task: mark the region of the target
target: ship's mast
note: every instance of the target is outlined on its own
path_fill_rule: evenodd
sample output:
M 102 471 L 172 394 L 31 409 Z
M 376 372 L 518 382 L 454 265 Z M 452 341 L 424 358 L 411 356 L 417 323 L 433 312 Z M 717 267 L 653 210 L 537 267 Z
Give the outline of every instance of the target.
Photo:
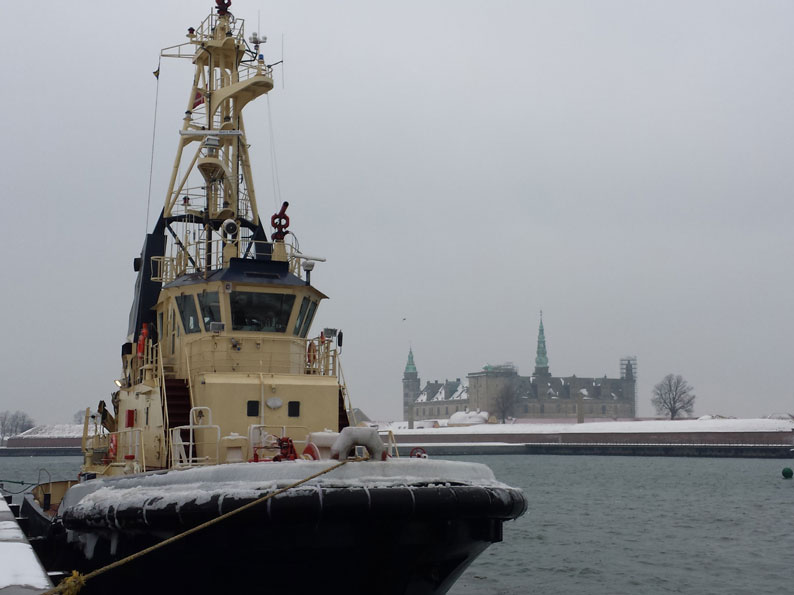
M 259 217 L 256 201 L 242 111 L 247 103 L 273 88 L 272 74 L 259 51 L 260 40 L 255 32 L 251 37 L 252 48 L 245 41 L 243 20 L 235 18 L 228 10 L 230 0 L 216 0 L 218 14 L 212 14 L 196 29 L 188 29 L 188 42 L 162 50 L 161 56 L 192 59 L 195 69 L 163 211 L 164 224 L 171 237 L 174 270 L 170 273 L 176 277 L 189 271 L 210 271 L 251 250 L 253 242 L 267 239 Z

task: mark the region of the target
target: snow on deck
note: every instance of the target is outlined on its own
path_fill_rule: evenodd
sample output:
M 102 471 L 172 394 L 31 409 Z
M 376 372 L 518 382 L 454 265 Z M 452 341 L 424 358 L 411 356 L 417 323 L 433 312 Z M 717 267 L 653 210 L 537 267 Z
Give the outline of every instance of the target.
M 479 424 L 474 426 L 437 428 L 431 430 L 433 434 L 443 435 L 448 434 L 460 435 L 471 434 L 553 434 L 576 433 L 653 433 L 736 432 L 794 432 L 794 420 L 772 419 L 713 419 L 662 420 L 577 423 L 550 423 Z M 423 435 L 428 434 L 428 429 L 396 429 L 392 430 L 397 436 Z
M 52 585 L 42 568 L 32 548 L 27 542 L 4 499 L 0 496 L 0 592 L 6 592 L 22 593 L 29 590 L 31 593 L 49 589 Z
M 179 505 L 189 502 L 206 503 L 214 496 L 231 497 L 240 499 L 255 498 L 266 492 L 285 487 L 334 465 L 336 461 L 298 461 L 288 462 L 242 463 L 145 474 L 127 477 L 96 479 L 74 486 L 68 491 L 62 503 L 61 511 L 69 509 L 78 515 L 113 505 L 144 506 L 148 509 L 165 507 L 172 503 Z M 409 459 L 394 459 L 384 462 L 351 462 L 302 485 L 326 488 L 371 488 L 451 483 L 484 486 L 507 487 L 496 480 L 489 467 L 476 463 L 413 458 Z

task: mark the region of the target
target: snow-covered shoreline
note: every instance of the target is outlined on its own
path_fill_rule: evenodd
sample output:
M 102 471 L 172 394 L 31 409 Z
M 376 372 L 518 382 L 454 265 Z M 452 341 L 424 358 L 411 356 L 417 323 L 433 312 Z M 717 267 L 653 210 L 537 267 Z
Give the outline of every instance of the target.
M 708 419 L 621 421 L 605 421 L 581 423 L 522 423 L 500 424 L 482 424 L 467 426 L 412 429 L 385 427 L 379 429 L 391 429 L 395 436 L 432 435 L 527 434 L 541 434 L 590 433 L 598 434 L 625 433 L 690 433 L 713 432 L 794 432 L 794 420 L 772 419 L 736 419 L 712 418 Z

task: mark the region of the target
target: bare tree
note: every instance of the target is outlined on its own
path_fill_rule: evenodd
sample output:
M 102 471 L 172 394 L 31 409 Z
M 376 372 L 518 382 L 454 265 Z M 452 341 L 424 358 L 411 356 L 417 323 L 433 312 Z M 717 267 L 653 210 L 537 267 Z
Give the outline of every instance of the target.
M 11 413 L 8 411 L 0 411 L 0 443 L 2 443 L 5 439 L 8 434 L 9 420 Z
M 669 374 L 653 387 L 653 396 L 651 401 L 658 414 L 662 414 L 669 415 L 671 420 L 674 419 L 683 412 L 690 414 L 693 412 L 695 399 L 694 390 L 681 375 Z
M 33 427 L 35 423 L 29 415 L 21 411 L 12 412 L 8 411 L 4 411 L 0 413 L 0 440 L 23 432 Z
M 513 414 L 518 400 L 518 392 L 516 382 L 507 382 L 497 393 L 494 400 L 495 413 L 497 418 L 501 419 L 501 423 L 506 423 L 507 418 Z

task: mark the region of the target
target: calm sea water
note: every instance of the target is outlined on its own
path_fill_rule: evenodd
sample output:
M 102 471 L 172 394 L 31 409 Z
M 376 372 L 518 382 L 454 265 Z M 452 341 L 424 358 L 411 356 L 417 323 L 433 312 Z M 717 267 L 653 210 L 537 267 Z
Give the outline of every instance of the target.
M 675 458 L 544 456 L 464 457 L 490 466 L 499 480 L 523 488 L 530 502 L 527 515 L 504 526 L 504 542 L 492 546 L 470 567 L 450 592 L 456 595 L 485 594 L 672 594 L 778 594 L 792 592 L 794 579 L 794 481 L 782 479 L 781 469 L 792 464 L 791 460 Z
M 523 488 L 530 502 L 526 516 L 504 525 L 504 542 L 492 546 L 471 566 L 451 590 L 452 595 L 563 594 L 602 595 L 680 593 L 698 595 L 778 594 L 790 592 L 794 583 L 794 481 L 782 480 L 781 470 L 793 462 L 782 460 L 619 457 L 517 456 L 448 457 L 488 464 L 500 481 Z M 73 478 L 79 469 L 80 457 L 0 457 L 0 479 L 37 480 L 39 467 L 48 469 L 55 480 Z

